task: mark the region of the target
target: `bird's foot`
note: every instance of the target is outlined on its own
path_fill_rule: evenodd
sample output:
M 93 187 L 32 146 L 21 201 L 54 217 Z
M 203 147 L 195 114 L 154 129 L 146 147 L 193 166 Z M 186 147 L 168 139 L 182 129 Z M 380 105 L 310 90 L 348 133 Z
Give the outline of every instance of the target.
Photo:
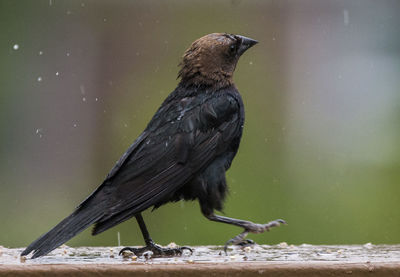
M 245 239 L 241 241 L 236 244 L 237 245 L 243 247 L 252 246 L 256 244 L 253 240 L 249 239 Z
M 149 254 L 149 258 L 165 257 L 180 256 L 182 255 L 184 250 L 187 250 L 193 253 L 193 251 L 191 248 L 183 246 L 184 247 L 168 248 L 163 248 L 157 245 L 153 242 L 150 243 L 144 247 L 140 248 L 124 247 L 119 253 L 119 255 L 122 255 L 125 251 L 129 251 L 133 253 L 138 257 L 144 255 Z
M 281 225 L 282 224 L 287 224 L 285 220 L 280 219 L 276 219 L 278 220 L 271 221 L 266 224 L 260 224 L 249 222 L 246 227 L 244 231 L 235 237 L 229 240 L 225 243 L 224 250 L 225 254 L 227 254 L 227 249 L 229 245 L 234 245 L 245 246 L 254 245 L 255 243 L 254 241 L 247 239 L 245 239 L 249 232 L 250 233 L 262 233 L 266 231 L 269 231 L 272 227 L 276 227 Z

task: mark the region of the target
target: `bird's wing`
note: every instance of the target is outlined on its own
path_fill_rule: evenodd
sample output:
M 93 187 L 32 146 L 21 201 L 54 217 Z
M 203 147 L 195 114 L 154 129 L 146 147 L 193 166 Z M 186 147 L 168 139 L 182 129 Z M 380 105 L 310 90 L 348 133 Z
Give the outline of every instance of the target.
M 99 233 L 129 218 L 136 213 L 144 210 L 172 196 L 172 194 L 219 155 L 227 150 L 232 139 L 241 131 L 240 116 L 240 104 L 235 96 L 225 93 L 201 97 L 187 97 L 176 102 L 167 103 L 161 107 L 135 145 L 115 166 L 105 181 L 106 185 L 100 191 L 107 197 L 102 197 L 107 203 L 107 208 L 103 217 L 95 227 L 94 233 Z M 103 226 L 101 222 L 110 221 L 110 226 Z

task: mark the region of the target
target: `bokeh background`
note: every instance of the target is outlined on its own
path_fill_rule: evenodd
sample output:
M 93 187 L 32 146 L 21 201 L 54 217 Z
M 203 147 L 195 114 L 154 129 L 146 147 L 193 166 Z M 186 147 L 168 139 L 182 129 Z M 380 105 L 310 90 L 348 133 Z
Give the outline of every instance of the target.
M 176 87 L 177 66 L 184 51 L 195 39 L 212 32 L 226 32 L 245 35 L 261 41 L 241 58 L 234 79 L 243 96 L 246 109 L 246 123 L 241 148 L 228 174 L 230 192 L 224 212 L 228 216 L 262 222 L 283 217 L 290 224 L 267 233 L 249 236 L 259 243 L 274 244 L 284 241 L 290 244 L 310 243 L 316 244 L 400 243 L 400 31 L 400 1 L 347 0 L 255 1 L 63 1 L 59 0 L 27 1 L 0 0 L 0 246 L 23 247 L 63 219 L 100 183 L 116 161 L 144 128 L 162 101 Z M 155 242 L 166 244 L 172 241 L 184 245 L 221 244 L 242 231 L 236 227 L 210 222 L 201 215 L 197 201 L 167 205 L 154 212 L 146 211 L 144 216 Z M 144 244 L 135 220 L 131 220 L 93 238 L 89 229 L 67 243 L 71 246 L 86 245 L 116 245 L 119 231 L 122 245 L 137 245 Z

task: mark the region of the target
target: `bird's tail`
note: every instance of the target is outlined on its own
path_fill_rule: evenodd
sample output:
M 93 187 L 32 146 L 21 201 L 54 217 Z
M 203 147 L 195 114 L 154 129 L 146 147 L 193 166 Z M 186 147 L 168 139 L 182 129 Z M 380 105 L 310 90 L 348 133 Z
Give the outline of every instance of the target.
M 21 257 L 27 255 L 33 251 L 32 259 L 45 255 L 70 239 L 87 228 L 92 224 L 101 218 L 103 214 L 103 210 L 97 205 L 84 205 L 79 207 L 70 215 L 63 220 L 52 229 L 48 232 L 43 235 L 33 242 L 21 253 Z

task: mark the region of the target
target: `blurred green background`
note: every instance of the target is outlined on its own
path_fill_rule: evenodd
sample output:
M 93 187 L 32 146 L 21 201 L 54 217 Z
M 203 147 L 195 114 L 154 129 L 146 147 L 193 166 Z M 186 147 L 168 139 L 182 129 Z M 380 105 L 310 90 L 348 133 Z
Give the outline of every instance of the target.
M 400 32 L 399 1 L 346 0 L 330 1 L 309 0 L 293 1 L 65 1 L 58 0 L 25 1 L 0 0 L 0 245 L 11 247 L 25 246 L 52 227 L 71 212 L 100 183 L 119 157 L 140 133 L 163 100 L 176 86 L 177 66 L 184 51 L 195 39 L 212 32 L 226 32 L 244 35 L 259 40 L 259 44 L 246 53 L 239 62 L 234 78 L 245 102 L 246 112 L 245 130 L 240 150 L 228 174 L 230 192 L 224 212 L 228 216 L 262 222 L 283 217 L 290 224 L 267 233 L 249 236 L 259 243 L 274 244 L 283 241 L 296 244 L 400 243 Z M 242 231 L 236 227 L 210 222 L 201 215 L 197 201 L 167 205 L 154 212 L 145 211 L 144 216 L 152 236 L 157 243 L 166 244 L 172 241 L 184 245 L 221 244 Z M 142 238 L 135 220 L 131 220 L 93 238 L 88 230 L 68 242 L 69 246 L 88 245 L 117 245 L 117 233 L 121 232 L 121 245 L 142 245 Z

